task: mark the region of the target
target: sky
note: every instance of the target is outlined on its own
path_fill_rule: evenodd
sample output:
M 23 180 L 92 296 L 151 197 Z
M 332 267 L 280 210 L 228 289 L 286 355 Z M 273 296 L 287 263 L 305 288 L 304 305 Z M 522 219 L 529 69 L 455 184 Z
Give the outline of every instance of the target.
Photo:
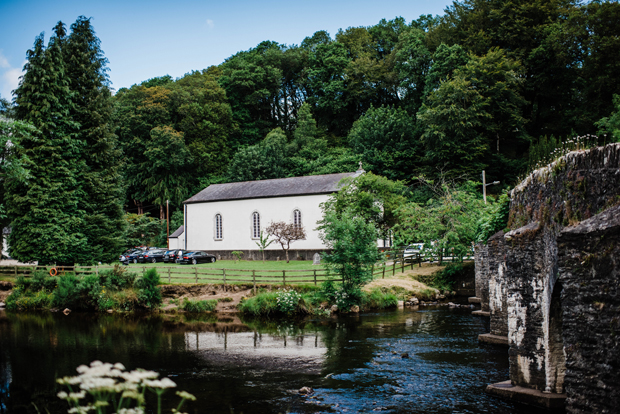
M 330 0 L 296 1 L 268 0 L 255 1 L 247 0 L 189 0 L 165 1 L 159 0 L 143 1 L 121 0 L 90 1 L 86 0 L 0 0 L 0 96 L 12 100 L 11 91 L 17 87 L 28 49 L 32 48 L 36 36 L 45 31 L 46 45 L 55 23 L 62 20 L 68 27 L 81 15 L 92 18 L 91 22 L 101 42 L 101 47 L 109 61 L 109 74 L 113 89 L 118 90 L 157 76 L 169 75 L 178 78 L 189 72 L 220 64 L 227 58 L 242 50 L 247 50 L 266 40 L 289 45 L 301 43 L 304 38 L 320 30 L 326 30 L 333 38 L 340 28 L 376 25 L 382 18 L 389 20 L 401 15 L 408 23 L 423 14 L 442 15 L 452 0 Z

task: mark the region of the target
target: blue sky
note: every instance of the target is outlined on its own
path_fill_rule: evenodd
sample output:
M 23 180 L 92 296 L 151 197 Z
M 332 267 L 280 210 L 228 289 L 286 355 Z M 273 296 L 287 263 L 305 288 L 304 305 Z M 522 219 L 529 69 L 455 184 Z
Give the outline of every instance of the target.
M 188 72 L 219 64 L 228 57 L 239 51 L 250 49 L 265 39 L 284 44 L 299 44 L 306 37 L 319 30 L 327 30 L 333 38 L 339 28 L 374 25 L 382 18 L 391 19 L 401 15 L 408 23 L 423 14 L 441 15 L 452 0 L 383 0 L 346 0 L 283 1 L 279 0 L 260 1 L 240 0 L 219 1 L 205 0 L 153 1 L 109 0 L 102 1 L 68 0 L 0 0 L 0 26 L 3 30 L 0 39 L 0 96 L 11 99 L 10 91 L 16 88 L 25 61 L 26 51 L 32 47 L 35 37 L 43 31 L 46 35 L 46 43 L 52 28 L 60 19 L 69 27 L 80 14 L 90 17 L 109 63 L 109 73 L 113 88 L 127 87 L 153 77 L 169 74 L 176 79 Z

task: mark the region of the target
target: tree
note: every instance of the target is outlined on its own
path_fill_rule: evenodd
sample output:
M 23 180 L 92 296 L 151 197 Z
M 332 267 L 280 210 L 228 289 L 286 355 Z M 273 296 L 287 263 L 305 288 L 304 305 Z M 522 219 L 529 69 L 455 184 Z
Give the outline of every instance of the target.
M 75 137 L 84 143 L 81 153 L 85 166 L 81 173 L 80 181 L 82 192 L 79 209 L 84 211 L 84 226 L 81 230 L 88 241 L 88 252 L 80 259 L 80 263 L 95 262 L 108 263 L 114 261 L 124 246 L 123 238 L 125 221 L 123 217 L 124 185 L 121 174 L 121 153 L 117 138 L 113 133 L 112 116 L 112 103 L 107 72 L 107 61 L 100 47 L 100 43 L 88 18 L 81 16 L 71 26 L 71 33 L 63 44 L 62 50 L 64 63 L 74 104 L 70 108 L 69 116 L 80 125 Z
M 266 231 L 270 236 L 274 237 L 274 241 L 281 245 L 282 249 L 285 251 L 287 264 L 289 262 L 289 258 L 288 251 L 292 242 L 299 240 L 306 240 L 306 233 L 304 227 L 294 223 L 277 222 L 273 222 L 267 227 Z
M 365 168 L 393 180 L 404 179 L 410 179 L 415 169 L 419 167 L 423 152 L 418 137 L 418 129 L 414 118 L 410 117 L 404 109 L 384 107 L 376 108 L 371 107 L 368 111 L 353 124 L 348 136 L 350 145 L 354 152 L 360 155 Z
M 264 250 L 271 244 L 276 240 L 269 240 L 269 236 L 265 237 L 263 232 L 261 229 L 259 241 L 255 242 L 258 247 L 262 255 L 263 264 L 265 261 Z M 288 262 L 288 255 L 287 257 L 287 264 Z
M 349 302 L 359 304 L 361 300 L 361 287 L 372 280 L 372 267 L 381 257 L 376 244 L 378 233 L 373 223 L 349 209 L 338 212 L 334 210 L 324 208 L 324 218 L 319 223 L 320 237 L 326 246 L 332 252 L 323 256 L 329 274 L 339 276 L 343 282 L 343 290 L 349 298 Z
M 29 171 L 30 177 L 25 183 L 10 183 L 7 189 L 7 212 L 12 224 L 12 231 L 9 237 L 9 248 L 11 256 L 23 262 L 38 260 L 40 264 L 55 263 L 72 266 L 76 261 L 88 262 L 88 238 L 83 234 L 85 213 L 80 207 L 84 195 L 80 181 L 80 174 L 87 168 L 82 155 L 84 142 L 77 137 L 76 132 L 79 126 L 69 115 L 74 111 L 73 95 L 63 59 L 62 44 L 65 40 L 64 24 L 60 23 L 55 27 L 55 34 L 50 38 L 47 49 L 43 46 L 43 35 L 37 36 L 33 49 L 28 51 L 24 74 L 16 91 L 16 117 L 35 126 L 37 131 L 22 139 L 21 143 L 26 160 L 24 167 Z
M 138 246 L 149 246 L 156 245 L 161 243 L 161 235 L 162 221 L 153 217 L 143 214 L 126 213 L 124 217 L 126 222 L 125 245 L 126 248 L 130 248 Z M 164 224 L 164 239 L 165 237 L 165 222 Z
M 0 115 L 0 219 L 0 228 L 4 228 L 10 225 L 10 221 L 6 214 L 7 210 L 5 189 L 9 186 L 15 186 L 24 185 L 29 177 L 29 173 L 25 166 L 27 161 L 21 146 L 21 142 L 26 139 L 30 139 L 32 134 L 36 133 L 36 129 L 32 125 L 22 122 L 3 118 Z
M 284 133 L 280 128 L 276 128 L 267 135 L 263 141 L 256 145 L 241 149 L 235 155 L 229 167 L 228 174 L 228 179 L 232 182 L 262 180 L 267 179 L 282 178 L 288 176 L 288 170 L 286 167 L 286 137 Z
M 459 188 L 454 183 L 444 179 L 440 179 L 434 182 L 422 180 L 423 184 L 429 186 L 434 194 L 435 198 L 431 199 L 424 206 L 413 202 L 402 205 L 396 213 L 399 222 L 395 225 L 395 237 L 398 244 L 406 245 L 418 242 L 425 243 L 425 251 L 431 251 L 439 257 L 439 263 L 441 264 L 445 255 L 449 252 L 454 256 L 461 258 L 467 254 L 476 238 L 479 223 L 488 207 L 475 192 L 480 184 L 469 182 Z
M 612 113 L 609 117 L 605 117 L 599 120 L 596 124 L 599 128 L 599 135 L 607 134 L 611 135 L 616 142 L 620 142 L 620 95 L 614 95 L 614 102 L 616 111 Z

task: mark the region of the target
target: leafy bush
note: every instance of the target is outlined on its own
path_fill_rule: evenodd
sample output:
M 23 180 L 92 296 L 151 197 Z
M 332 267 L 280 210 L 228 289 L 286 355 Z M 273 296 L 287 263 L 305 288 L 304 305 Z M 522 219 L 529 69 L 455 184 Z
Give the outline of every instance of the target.
M 243 300 L 240 304 L 238 308 L 241 312 L 252 314 L 257 316 L 264 315 L 264 316 L 276 313 L 278 311 L 277 292 L 263 292 L 265 293 L 260 293 L 256 296 Z
M 396 307 L 398 306 L 398 297 L 393 293 L 389 292 L 385 292 L 379 288 L 375 288 L 368 293 L 364 293 L 362 299 L 362 304 L 365 309 L 384 309 Z
M 70 273 L 63 276 L 59 279 L 57 288 L 54 293 L 52 304 L 55 307 L 70 307 L 79 302 L 79 298 L 78 279 L 74 273 Z
M 44 290 L 36 291 L 38 292 L 30 291 L 23 292 L 17 287 L 7 299 L 6 304 L 8 310 L 37 310 L 49 308 L 52 300 L 52 294 Z
M 277 291 L 276 297 L 279 311 L 286 314 L 291 314 L 297 309 L 301 296 L 296 290 L 289 289 Z
M 217 305 L 218 301 L 214 299 L 212 300 L 201 300 L 199 301 L 191 300 L 186 297 L 180 307 L 187 312 L 192 312 L 196 313 L 203 312 L 211 312 L 215 310 Z
M 119 265 L 120 264 L 116 264 L 112 270 L 104 270 L 99 273 L 100 281 L 101 285 L 105 286 L 111 289 L 119 290 L 133 287 L 137 275 L 133 272 L 129 272 L 127 268 Z
M 149 308 L 153 308 L 160 305 L 162 303 L 161 290 L 159 286 L 160 277 L 155 268 L 151 268 L 146 273 L 142 279 L 139 279 L 135 286 L 139 289 L 138 298 L 142 305 Z

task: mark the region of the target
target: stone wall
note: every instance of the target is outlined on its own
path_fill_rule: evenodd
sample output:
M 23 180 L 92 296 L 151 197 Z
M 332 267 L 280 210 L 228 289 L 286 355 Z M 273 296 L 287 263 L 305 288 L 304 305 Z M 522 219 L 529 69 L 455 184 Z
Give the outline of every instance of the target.
M 322 255 L 329 251 L 325 250 L 297 250 L 289 249 L 289 260 L 293 261 L 296 260 L 312 260 L 315 253 Z M 281 249 L 277 250 L 265 250 L 265 260 L 274 261 L 278 260 L 282 261 L 286 261 L 286 253 Z M 233 260 L 235 259 L 230 250 L 208 250 L 207 252 L 216 256 L 220 260 Z M 259 261 L 262 260 L 262 253 L 258 250 L 239 250 L 244 252 L 242 259 L 245 260 L 255 260 Z
M 557 238 L 564 227 L 576 224 L 620 203 L 620 144 L 612 144 L 590 150 L 573 152 L 546 167 L 532 173 L 511 192 L 510 231 L 505 236 L 506 245 L 505 276 L 507 294 L 509 351 L 511 380 L 513 384 L 548 392 L 562 393 L 564 387 L 564 377 L 565 367 L 562 336 L 561 303 L 560 297 L 561 287 L 555 285 L 558 278 L 558 255 Z
M 508 337 L 508 320 L 507 297 L 507 285 L 505 279 L 505 272 L 506 266 L 505 262 L 506 248 L 504 236 L 504 232 L 501 231 L 490 237 L 487 243 L 488 251 L 489 274 L 488 285 L 490 321 L 490 333 L 494 335 Z
M 558 239 L 559 282 L 563 288 L 561 297 L 563 316 L 563 338 L 567 361 L 565 381 L 567 393 L 567 411 L 571 413 L 607 413 L 618 412 L 620 405 L 620 207 L 614 207 L 575 226 L 564 229 Z
M 477 243 L 474 248 L 475 276 L 475 296 L 481 300 L 481 310 L 487 312 L 489 311 L 489 256 L 488 247 L 482 243 Z

